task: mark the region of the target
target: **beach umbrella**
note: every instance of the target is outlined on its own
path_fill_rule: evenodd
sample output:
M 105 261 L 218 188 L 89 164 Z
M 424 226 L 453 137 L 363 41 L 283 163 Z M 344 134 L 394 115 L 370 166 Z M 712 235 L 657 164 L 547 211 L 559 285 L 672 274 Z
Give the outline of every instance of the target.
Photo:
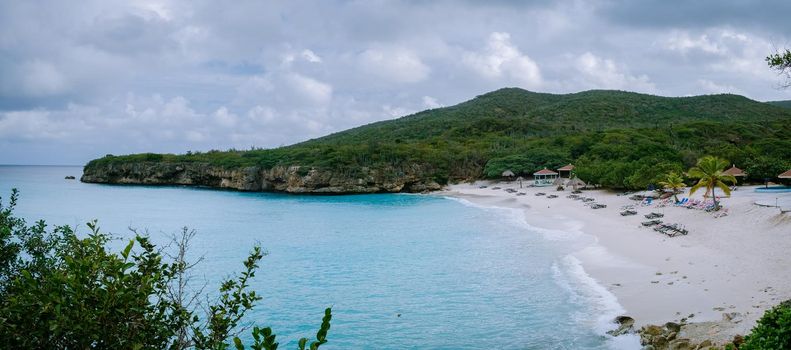
M 522 176 L 519 176 L 516 180 L 518 181 L 520 188 L 522 188 L 522 183 L 524 179 Z
M 505 170 L 502 174 L 503 177 L 510 177 L 508 178 L 515 176 L 515 174 L 510 170 Z
M 566 186 L 570 186 L 575 190 L 577 190 L 579 186 L 580 187 L 585 187 L 586 185 L 586 183 L 577 177 L 575 175 L 575 177 L 567 181 Z

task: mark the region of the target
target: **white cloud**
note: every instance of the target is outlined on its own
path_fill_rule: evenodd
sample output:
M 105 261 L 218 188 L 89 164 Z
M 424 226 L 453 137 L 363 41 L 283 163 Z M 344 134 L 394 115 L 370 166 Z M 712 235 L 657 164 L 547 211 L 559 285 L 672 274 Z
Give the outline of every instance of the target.
M 224 105 L 214 112 L 214 118 L 216 122 L 220 125 L 224 127 L 230 128 L 236 126 L 238 117 L 234 114 L 230 112 Z
M 301 54 L 302 58 L 309 62 L 314 63 L 321 63 L 322 59 L 311 50 L 307 49 L 306 49 L 301 52 Z
M 423 105 L 427 108 L 432 109 L 444 107 L 444 105 L 440 104 L 436 98 L 429 96 L 423 96 L 422 101 L 423 101 Z
M 307 98 L 314 103 L 324 104 L 328 103 L 332 99 L 333 89 L 331 85 L 297 73 L 294 73 L 287 76 L 287 81 L 295 91 Z
M 486 48 L 478 52 L 468 52 L 464 54 L 463 61 L 466 65 L 482 76 L 489 79 L 498 80 L 514 81 L 519 82 L 521 86 L 528 88 L 534 88 L 542 85 L 542 78 L 540 70 L 536 62 L 527 55 L 522 53 L 519 48 L 512 44 L 510 38 L 510 34 L 502 32 L 495 32 L 490 34 Z
M 388 117 L 393 118 L 401 117 L 415 113 L 416 112 L 412 110 L 407 108 L 401 107 L 395 107 L 388 104 L 389 105 L 384 105 L 382 106 L 382 110 Z
M 420 60 L 420 58 L 413 52 L 407 49 L 399 47 L 380 47 L 378 48 L 370 48 L 361 53 L 359 59 L 360 64 L 365 72 L 388 80 L 393 82 L 404 83 L 414 83 L 422 81 L 427 78 L 430 72 L 430 68 Z
M 707 79 L 698 79 L 697 84 L 704 92 L 711 93 L 723 93 L 742 94 L 743 92 L 739 89 L 733 86 L 725 84 L 719 84 Z
M 613 60 L 600 58 L 589 51 L 575 58 L 574 66 L 583 80 L 583 84 L 590 88 L 605 89 L 620 89 L 645 92 L 653 92 L 657 89 L 646 75 L 631 75 L 623 68 L 618 66 Z
M 717 42 L 710 39 L 709 35 L 705 34 L 701 34 L 696 37 L 692 37 L 688 32 L 679 31 L 675 31 L 664 43 L 665 48 L 672 51 L 677 51 L 683 54 L 685 54 L 693 50 L 699 50 L 703 52 L 714 54 L 726 54 L 728 50 Z

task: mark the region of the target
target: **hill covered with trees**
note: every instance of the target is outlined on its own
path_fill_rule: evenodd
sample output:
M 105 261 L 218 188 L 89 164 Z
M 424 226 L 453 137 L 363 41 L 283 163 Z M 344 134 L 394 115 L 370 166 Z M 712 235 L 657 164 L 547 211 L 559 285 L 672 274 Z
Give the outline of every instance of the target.
M 100 158 L 87 163 L 82 181 L 93 182 L 203 185 L 215 187 L 296 192 L 390 192 L 432 189 L 444 184 L 483 178 L 495 178 L 507 168 L 518 174 L 529 174 L 544 167 L 555 168 L 571 162 L 577 165 L 577 174 L 587 182 L 614 188 L 642 188 L 658 181 L 661 175 L 690 167 L 703 155 L 712 154 L 729 160 L 748 172 L 752 181 L 773 177 L 791 166 L 791 109 L 730 94 L 683 97 L 663 97 L 629 92 L 596 90 L 570 94 L 537 93 L 515 88 L 505 88 L 485 94 L 455 106 L 428 110 L 397 119 L 378 122 L 285 147 L 268 149 L 197 152 L 180 155 L 164 154 L 141 154 Z M 229 172 L 245 170 L 224 181 L 220 169 Z
M 767 102 L 767 103 L 778 106 L 787 108 L 791 108 L 791 100 L 783 100 L 779 101 L 773 101 Z

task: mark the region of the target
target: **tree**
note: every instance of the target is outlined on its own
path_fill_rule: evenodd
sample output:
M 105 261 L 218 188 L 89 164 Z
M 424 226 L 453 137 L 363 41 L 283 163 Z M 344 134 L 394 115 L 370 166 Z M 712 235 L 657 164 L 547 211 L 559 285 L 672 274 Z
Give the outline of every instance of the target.
M 773 69 L 777 71 L 779 75 L 785 75 L 788 80 L 781 84 L 784 88 L 791 87 L 791 50 L 787 49 L 786 48 L 785 52 L 780 51 L 780 52 L 767 56 L 766 59 L 767 64 Z
M 196 233 L 185 228 L 180 236 L 174 236 L 173 254 L 152 244 L 146 236 L 138 234 L 117 254 L 106 247 L 112 236 L 101 232 L 95 221 L 87 224 L 90 230 L 86 235 L 78 235 L 67 225 L 48 230 L 43 220 L 30 227 L 13 213 L 19 194 L 13 189 L 8 206 L 0 200 L 0 345 L 28 349 L 228 349 L 232 341 L 238 350 L 242 344 L 238 336 L 240 321 L 261 297 L 249 288 L 249 282 L 253 277 L 264 254 L 259 246 L 254 246 L 244 264 L 244 269 L 239 275 L 228 278 L 221 283 L 219 298 L 200 304 L 201 288 L 189 290 L 189 270 L 197 264 L 186 261 L 189 240 Z M 254 349 L 275 350 L 278 345 L 270 328 L 253 328 Z M 331 308 L 325 310 L 321 327 L 310 347 L 314 350 L 325 343 L 331 317 Z M 303 349 L 309 340 L 302 338 L 299 343 Z
M 731 175 L 727 175 L 723 173 L 723 169 L 730 163 L 724 159 L 712 156 L 705 156 L 698 160 L 697 165 L 689 170 L 687 174 L 691 178 L 700 179 L 697 183 L 690 188 L 690 196 L 696 192 L 700 188 L 706 188 L 706 192 L 703 197 L 707 197 L 710 194 L 713 198 L 715 208 L 719 209 L 719 205 L 715 193 L 715 188 L 720 188 L 726 195 L 730 195 L 730 189 L 725 182 L 736 184 L 736 179 Z
M 667 189 L 672 190 L 675 201 L 678 202 L 677 194 L 685 187 L 682 176 L 681 176 L 674 172 L 669 172 L 666 176 L 664 180 L 658 183 L 663 186 L 663 188 Z

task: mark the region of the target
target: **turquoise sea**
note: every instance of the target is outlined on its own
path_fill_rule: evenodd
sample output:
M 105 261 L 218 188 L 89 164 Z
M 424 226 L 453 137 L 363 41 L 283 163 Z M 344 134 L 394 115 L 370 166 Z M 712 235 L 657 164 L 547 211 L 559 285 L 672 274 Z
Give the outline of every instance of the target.
M 22 192 L 17 214 L 30 220 L 44 219 L 50 224 L 69 224 L 86 230 L 85 222 L 97 218 L 101 228 L 122 238 L 131 236 L 129 229 L 147 230 L 155 242 L 165 242 L 165 236 L 187 226 L 199 232 L 193 243 L 193 257 L 205 256 L 195 273 L 214 290 L 219 280 L 241 269 L 241 263 L 252 245 L 259 242 L 268 252 L 252 285 L 264 298 L 246 320 L 274 328 L 283 349 L 295 349 L 298 337 L 316 335 L 324 307 L 333 306 L 333 320 L 326 349 L 599 349 L 635 347 L 634 339 L 613 339 L 602 334 L 607 328 L 606 320 L 622 311 L 614 298 L 585 274 L 570 254 L 586 237 L 578 235 L 556 235 L 528 225 L 520 213 L 505 209 L 477 207 L 465 202 L 436 195 L 391 194 L 343 196 L 302 196 L 224 191 L 179 187 L 120 186 L 88 184 L 63 179 L 65 175 L 81 176 L 81 167 L 21 166 L 0 166 L 0 194 L 6 201 L 12 187 Z

